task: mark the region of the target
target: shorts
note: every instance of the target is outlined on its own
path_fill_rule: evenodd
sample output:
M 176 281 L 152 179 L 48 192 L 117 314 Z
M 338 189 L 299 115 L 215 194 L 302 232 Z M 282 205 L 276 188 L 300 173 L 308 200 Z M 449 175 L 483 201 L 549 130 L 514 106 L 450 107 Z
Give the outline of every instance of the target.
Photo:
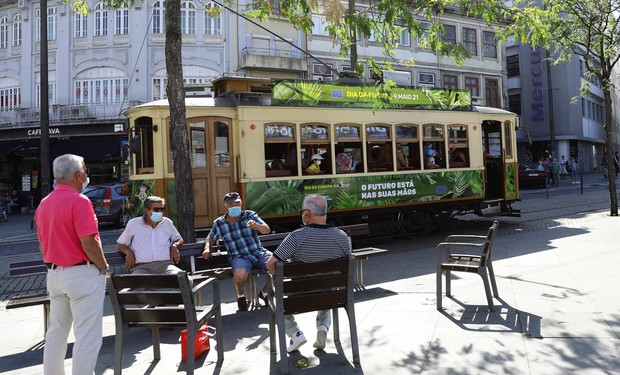
M 249 276 L 253 269 L 259 269 L 261 273 L 267 273 L 266 263 L 273 253 L 266 251 L 254 262 L 247 257 L 235 257 L 230 260 L 233 275 L 237 269 L 244 269 Z

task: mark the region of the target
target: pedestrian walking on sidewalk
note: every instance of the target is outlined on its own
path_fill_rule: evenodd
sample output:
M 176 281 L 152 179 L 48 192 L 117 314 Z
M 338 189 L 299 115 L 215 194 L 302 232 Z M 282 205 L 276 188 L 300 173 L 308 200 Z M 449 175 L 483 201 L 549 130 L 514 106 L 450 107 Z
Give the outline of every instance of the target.
M 620 173 L 620 158 L 617 151 L 616 153 L 615 151 L 613 158 L 615 174 L 615 178 L 617 178 L 619 173 Z
M 88 169 L 82 157 L 66 153 L 53 161 L 53 172 L 56 183 L 55 189 L 41 201 L 34 218 L 38 229 L 39 246 L 48 269 L 46 281 L 50 302 L 50 313 L 49 326 L 46 334 L 43 363 L 44 374 L 55 375 L 65 373 L 64 362 L 67 351 L 67 339 L 73 324 L 75 340 L 72 352 L 72 374 L 93 374 L 102 342 L 102 330 L 103 308 L 105 293 L 105 279 L 108 266 L 104 256 L 98 229 L 98 223 L 90 200 L 80 192 L 89 184 Z
M 578 163 L 574 157 L 571 157 L 570 164 L 571 183 L 574 184 L 579 184 L 579 181 L 577 181 L 577 173 Z
M 561 166 L 557 159 L 553 159 L 552 169 L 553 177 L 553 185 L 555 186 L 559 186 L 560 178 L 560 174 Z
M 567 167 L 568 161 L 566 160 L 564 155 L 561 156 L 560 165 L 560 177 L 563 178 L 564 176 L 569 174 L 568 171 Z
M 327 206 L 327 201 L 325 197 L 318 195 L 310 195 L 304 199 L 301 211 L 303 227 L 289 234 L 281 243 L 267 262 L 267 268 L 271 274 L 275 274 L 275 262 L 280 261 L 287 261 L 311 263 L 344 257 L 351 253 L 351 245 L 347 236 L 342 230 L 326 224 Z M 285 332 L 291 338 L 286 352 L 294 351 L 307 342 L 307 340 L 295 320 L 294 315 L 285 315 Z M 331 310 L 320 310 L 316 316 L 317 336 L 314 347 L 320 350 L 324 349 L 328 331 L 332 321 L 331 316 Z

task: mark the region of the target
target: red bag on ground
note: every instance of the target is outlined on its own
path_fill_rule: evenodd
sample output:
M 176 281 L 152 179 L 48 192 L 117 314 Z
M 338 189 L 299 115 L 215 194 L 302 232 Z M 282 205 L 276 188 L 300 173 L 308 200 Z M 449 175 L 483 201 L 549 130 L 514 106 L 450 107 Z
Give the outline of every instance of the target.
M 194 359 L 196 359 L 201 355 L 210 349 L 210 344 L 209 337 L 212 335 L 208 332 L 209 328 L 207 324 L 203 324 L 199 329 L 196 336 L 194 347 Z M 182 361 L 186 362 L 187 358 L 186 354 L 187 340 L 187 330 L 182 330 L 180 336 L 182 355 Z

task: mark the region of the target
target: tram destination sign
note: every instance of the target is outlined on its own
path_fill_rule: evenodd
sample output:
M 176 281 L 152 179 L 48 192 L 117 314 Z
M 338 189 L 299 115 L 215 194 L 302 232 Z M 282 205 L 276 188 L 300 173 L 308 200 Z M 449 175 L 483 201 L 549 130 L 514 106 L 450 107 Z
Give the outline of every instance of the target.
M 356 107 L 373 108 L 381 94 L 376 86 L 356 86 L 330 82 L 291 80 L 274 81 L 274 87 L 272 93 L 272 105 L 297 106 Z M 383 104 L 388 108 L 428 109 L 437 110 L 472 111 L 472 99 L 470 90 L 451 90 L 436 88 L 416 88 L 394 87 Z

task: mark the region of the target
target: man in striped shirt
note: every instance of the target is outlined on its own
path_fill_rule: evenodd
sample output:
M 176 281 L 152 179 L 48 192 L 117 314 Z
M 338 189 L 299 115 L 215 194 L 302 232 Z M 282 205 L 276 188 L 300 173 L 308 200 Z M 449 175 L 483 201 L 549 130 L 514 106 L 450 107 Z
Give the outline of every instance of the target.
M 288 235 L 274 252 L 267 262 L 267 268 L 271 274 L 275 274 L 275 262 L 280 261 L 287 261 L 312 263 L 344 257 L 351 253 L 351 245 L 348 237 L 342 230 L 326 224 L 327 202 L 325 197 L 318 195 L 310 195 L 304 199 L 300 213 L 304 227 L 296 230 Z M 286 352 L 293 352 L 308 341 L 298 326 L 293 315 L 285 315 L 285 332 L 291 338 Z M 322 310 L 317 313 L 316 323 L 317 327 L 317 338 L 313 346 L 320 350 L 324 349 L 328 330 L 331 324 L 331 310 Z

